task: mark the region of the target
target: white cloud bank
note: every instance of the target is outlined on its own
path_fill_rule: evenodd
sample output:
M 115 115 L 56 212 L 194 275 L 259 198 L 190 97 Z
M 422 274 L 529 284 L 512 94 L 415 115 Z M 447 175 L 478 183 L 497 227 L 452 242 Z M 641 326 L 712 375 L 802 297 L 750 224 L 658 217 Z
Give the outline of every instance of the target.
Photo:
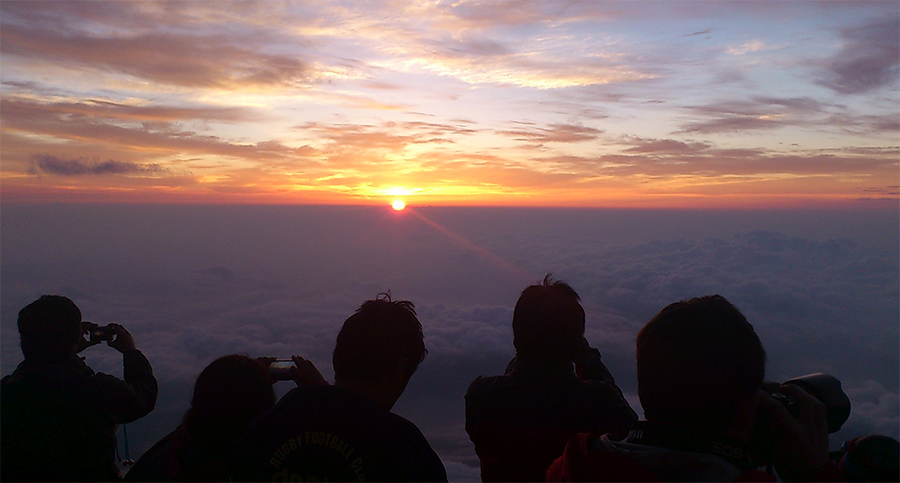
M 549 271 L 572 284 L 582 297 L 588 316 L 588 338 L 599 350 L 631 402 L 637 404 L 633 341 L 642 324 L 669 302 L 719 292 L 738 306 L 755 326 L 769 355 L 768 377 L 776 381 L 821 370 L 841 378 L 854 406 L 851 419 L 833 439 L 835 445 L 856 435 L 880 433 L 898 437 L 898 220 L 896 212 L 670 212 L 486 209 L 418 209 L 430 221 L 380 208 L 295 207 L 3 206 L 2 268 L 2 372 L 7 375 L 21 359 L 15 325 L 17 311 L 42 293 L 60 293 L 74 298 L 89 321 L 125 323 L 153 364 L 161 386 L 159 405 L 151 415 L 129 426 L 132 453 L 137 456 L 174 427 L 187 408 L 194 378 L 205 365 L 226 352 L 276 356 L 307 355 L 331 378 L 330 355 L 339 326 L 362 301 L 390 288 L 396 298 L 414 300 L 424 327 L 429 354 L 395 410 L 419 425 L 444 460 L 452 480 L 478 479 L 478 463 L 464 430 L 464 391 L 475 375 L 500 373 L 513 353 L 510 320 L 517 293 Z M 88 363 L 96 369 L 121 374 L 116 351 L 97 346 L 86 351 Z

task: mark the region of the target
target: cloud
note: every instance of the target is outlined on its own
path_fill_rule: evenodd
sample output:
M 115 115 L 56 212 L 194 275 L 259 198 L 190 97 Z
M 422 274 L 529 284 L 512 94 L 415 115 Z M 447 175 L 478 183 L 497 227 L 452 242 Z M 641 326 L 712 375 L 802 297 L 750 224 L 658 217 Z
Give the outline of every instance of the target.
M 824 63 L 824 71 L 817 82 L 822 85 L 840 94 L 858 95 L 883 88 L 896 88 L 900 69 L 900 17 L 894 14 L 868 24 L 842 29 L 843 46 L 833 58 Z
M 653 153 L 658 154 L 679 155 L 699 153 L 710 149 L 709 143 L 691 142 L 685 142 L 667 139 L 659 140 L 651 140 L 637 139 L 633 141 L 634 146 L 630 148 L 625 149 L 624 152 L 629 152 L 646 154 Z
M 90 8 L 90 4 L 63 4 L 55 13 L 33 11 L 42 7 L 35 5 L 17 5 L 4 8 L 8 16 L 2 29 L 0 48 L 4 55 L 26 59 L 30 62 L 40 60 L 76 70 L 86 69 L 130 76 L 139 80 L 184 87 L 226 89 L 273 86 L 294 87 L 308 84 L 314 76 L 313 70 L 300 56 L 268 53 L 262 49 L 266 36 L 262 30 L 243 29 L 240 35 L 207 33 L 202 29 L 178 29 L 158 30 L 135 28 L 127 32 L 114 27 L 134 22 L 149 12 L 141 7 L 115 3 L 105 4 L 102 9 Z M 152 20 L 162 20 L 161 11 L 144 19 L 152 26 Z M 61 22 L 67 12 L 72 15 L 69 22 Z M 61 28 L 47 28 L 55 23 Z
M 463 394 L 474 376 L 501 373 L 512 354 L 511 312 L 520 291 L 548 271 L 571 284 L 581 296 L 587 313 L 587 337 L 603 356 L 625 394 L 635 395 L 634 338 L 645 322 L 669 302 L 719 292 L 738 306 L 755 326 L 769 354 L 768 379 L 781 380 L 813 372 L 828 372 L 840 378 L 853 404 L 851 419 L 836 439 L 883 431 L 897 438 L 898 363 L 896 314 L 899 306 L 896 209 L 877 214 L 862 211 L 806 212 L 770 211 L 714 212 L 416 208 L 433 223 L 373 207 L 223 206 L 5 205 L 0 309 L 3 373 L 9 373 L 20 358 L 14 320 L 19 309 L 45 292 L 72 296 L 90 320 L 125 323 L 153 364 L 161 385 L 159 409 L 128 427 L 133 456 L 141 453 L 174 427 L 187 408 L 193 381 L 204 366 L 225 353 L 278 356 L 307 355 L 331 378 L 331 351 L 341 323 L 366 299 L 390 288 L 395 297 L 414 301 L 424 328 L 429 353 L 395 409 L 421 427 L 445 462 L 462 479 L 477 478 L 477 461 L 464 430 Z M 92 368 L 120 375 L 121 355 L 105 347 L 94 347 L 85 354 Z M 280 394 L 290 385 L 279 383 Z
M 575 143 L 589 141 L 597 139 L 603 132 L 603 130 L 586 126 L 570 124 L 551 124 L 546 127 L 532 127 L 525 129 L 521 129 L 498 131 L 498 134 L 511 137 L 517 140 L 540 146 L 546 143 Z
M 900 198 L 900 186 L 896 186 L 878 187 L 867 188 L 863 190 L 867 194 L 874 196 L 880 196 L 884 199 L 889 199 L 893 200 L 899 198 Z
M 701 142 L 670 139 L 637 139 L 627 138 L 622 141 L 631 146 L 623 150 L 621 154 L 587 157 L 570 155 L 535 157 L 535 161 L 554 165 L 586 181 L 615 177 L 620 182 L 631 177 L 654 180 L 659 188 L 663 182 L 685 182 L 696 188 L 705 186 L 711 188 L 721 184 L 755 180 L 772 182 L 770 192 L 775 191 L 778 178 L 825 177 L 844 178 L 852 173 L 866 177 L 873 176 L 888 179 L 897 168 L 897 149 L 859 149 L 782 153 L 769 152 L 758 149 L 723 149 Z
M 144 165 L 132 162 L 113 160 L 107 160 L 103 161 L 95 159 L 76 158 L 72 159 L 63 159 L 47 154 L 37 154 L 32 157 L 32 167 L 29 172 L 36 175 L 41 173 L 65 176 L 98 175 L 123 175 L 164 173 L 169 171 L 157 164 Z
M 685 34 L 684 36 L 686 37 L 697 36 L 706 36 L 712 33 L 713 33 L 713 29 L 709 28 L 693 32 L 689 34 Z
M 773 129 L 819 121 L 821 115 L 825 114 L 827 106 L 819 101 L 808 97 L 798 98 L 780 98 L 759 96 L 746 100 L 734 100 L 688 108 L 702 120 L 685 123 L 679 132 L 684 133 L 701 133 L 706 134 L 724 132 L 732 132 Z
M 309 151 L 305 148 L 291 148 L 274 141 L 252 144 L 235 142 L 185 129 L 181 122 L 199 118 L 228 121 L 251 118 L 244 109 L 142 107 L 103 102 L 42 102 L 21 98 L 4 98 L 0 101 L 5 131 L 53 137 L 81 143 L 93 143 L 99 146 L 116 146 L 131 151 L 152 151 L 156 156 L 189 154 L 227 156 L 266 162 L 292 160 L 301 162 Z
M 840 442 L 861 435 L 881 434 L 897 438 L 896 429 L 900 424 L 900 398 L 896 392 L 886 389 L 882 384 L 871 380 L 848 384 L 843 387 L 851 401 L 852 407 L 850 417 L 840 432 L 832 437 Z

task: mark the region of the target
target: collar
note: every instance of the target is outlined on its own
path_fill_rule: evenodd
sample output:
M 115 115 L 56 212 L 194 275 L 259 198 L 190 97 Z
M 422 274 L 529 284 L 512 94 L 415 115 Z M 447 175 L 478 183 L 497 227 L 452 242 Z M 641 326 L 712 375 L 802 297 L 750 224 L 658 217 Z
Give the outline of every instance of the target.
M 673 450 L 716 455 L 743 471 L 749 470 L 756 467 L 744 442 L 727 436 L 712 433 L 702 428 L 675 424 L 645 421 L 637 421 L 625 441 L 629 443 L 666 448 Z

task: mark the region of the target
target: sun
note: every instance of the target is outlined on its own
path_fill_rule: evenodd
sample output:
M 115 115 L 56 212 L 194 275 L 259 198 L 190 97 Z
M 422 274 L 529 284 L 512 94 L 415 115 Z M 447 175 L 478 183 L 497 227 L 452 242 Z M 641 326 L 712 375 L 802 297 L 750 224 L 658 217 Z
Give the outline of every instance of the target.
M 403 210 L 406 206 L 405 202 L 402 200 L 397 199 L 392 202 L 392 207 L 395 211 L 399 211 Z

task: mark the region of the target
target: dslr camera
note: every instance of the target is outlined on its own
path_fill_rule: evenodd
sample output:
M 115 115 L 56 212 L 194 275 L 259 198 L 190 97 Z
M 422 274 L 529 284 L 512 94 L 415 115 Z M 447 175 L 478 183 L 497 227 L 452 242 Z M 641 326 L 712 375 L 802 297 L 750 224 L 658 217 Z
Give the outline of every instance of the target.
M 825 405 L 828 433 L 838 432 L 849 417 L 851 410 L 850 400 L 842 389 L 840 381 L 833 376 L 822 373 L 815 373 L 791 379 L 782 383 L 767 381 L 763 382 L 762 390 L 785 407 L 795 417 L 799 417 L 799 407 L 797 401 L 781 392 L 779 386 L 788 384 L 797 385 Z M 761 406 L 757 411 L 750 451 L 759 466 L 771 465 L 773 456 L 772 452 L 781 430 L 775 426 L 773 416 Z
M 826 409 L 826 417 L 829 433 L 838 432 L 849 417 L 851 410 L 850 400 L 842 389 L 840 381 L 833 376 L 822 373 L 815 373 L 791 379 L 783 383 L 797 385 L 825 405 Z M 784 405 L 793 416 L 799 417 L 798 407 L 796 401 L 780 392 L 780 384 L 764 380 L 762 389 L 774 399 Z
M 92 343 L 99 343 L 105 341 L 111 341 L 115 339 L 116 334 L 115 330 L 108 325 L 104 326 L 100 326 L 97 324 L 90 322 L 82 322 L 86 326 L 86 330 L 89 334 L 89 338 Z

